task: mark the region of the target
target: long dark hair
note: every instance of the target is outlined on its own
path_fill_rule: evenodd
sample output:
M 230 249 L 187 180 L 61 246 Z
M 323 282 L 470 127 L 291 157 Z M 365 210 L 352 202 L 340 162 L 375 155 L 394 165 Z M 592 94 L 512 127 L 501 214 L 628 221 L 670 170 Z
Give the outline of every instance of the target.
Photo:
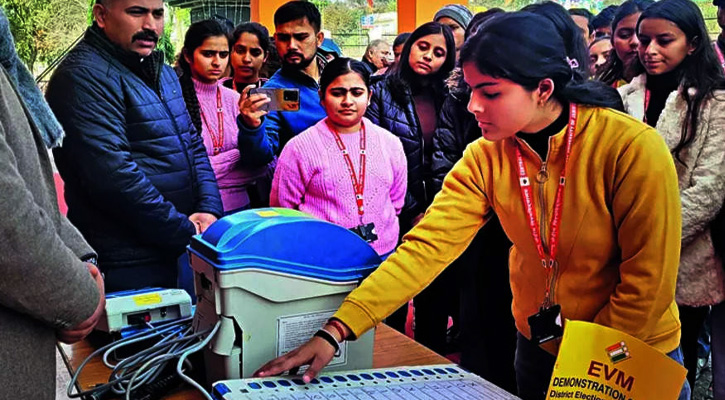
M 553 98 L 562 103 L 575 103 L 623 110 L 622 100 L 617 91 L 598 82 L 586 80 L 580 81 L 572 68 L 563 39 L 552 22 L 548 18 L 528 12 L 515 12 L 495 17 L 484 24 L 479 31 L 465 43 L 460 55 L 462 63 L 473 62 L 481 73 L 495 77 L 508 79 L 531 91 L 535 90 L 541 81 L 548 78 L 554 82 Z
M 195 50 L 208 38 L 222 36 L 226 38 L 229 44 L 229 38 L 227 29 L 215 19 L 207 19 L 192 24 L 186 32 L 183 49 L 177 58 L 177 69 L 181 71 L 179 78 L 182 89 L 184 99 L 193 124 L 200 135 L 202 131 L 202 125 L 199 101 L 193 84 L 192 77 L 191 68 L 184 55 L 192 58 Z
M 502 13 L 505 13 L 506 11 L 498 7 L 494 7 L 487 10 L 483 12 L 476 13 L 471 20 L 468 25 L 466 29 L 464 34 L 464 38 L 467 39 L 471 36 L 477 32 L 480 25 L 484 23 L 491 18 Z
M 571 17 L 570 12 L 560 5 L 551 1 L 547 1 L 542 3 L 532 4 L 525 7 L 520 11 L 530 12 L 547 18 L 554 26 L 563 40 L 565 44 L 567 56 L 571 59 L 577 60 L 579 67 L 574 69 L 576 81 L 585 81 L 589 76 L 589 54 L 587 45 L 582 34 L 582 30 L 576 24 Z
M 608 60 L 604 65 L 601 72 L 596 75 L 595 79 L 608 85 L 612 85 L 620 80 L 624 78 L 625 66 L 623 62 L 613 49 Z M 619 6 L 612 22 L 611 28 L 612 32 L 612 43 L 616 36 L 616 30 L 619 23 L 624 19 L 632 15 L 643 11 L 653 4 L 653 0 L 628 0 Z M 638 59 L 634 60 L 635 65 L 631 66 L 636 70 L 636 75 L 642 73 L 644 69 Z
M 702 106 L 704 102 L 713 98 L 714 91 L 725 88 L 725 78 L 714 50 L 710 45 L 708 33 L 701 11 L 694 3 L 688 0 L 661 0 L 644 11 L 637 22 L 637 31 L 643 19 L 652 18 L 663 19 L 673 22 L 685 33 L 687 41 L 694 47 L 694 51 L 684 59 L 677 68 L 680 72 L 680 81 L 681 93 L 687 104 L 686 122 L 682 126 L 680 140 L 673 153 L 678 161 L 682 162 L 680 155 L 681 151 L 693 141 L 696 133 Z M 693 96 L 689 92 L 690 87 L 696 89 Z
M 452 32 L 448 26 L 435 22 L 429 22 L 422 25 L 412 32 L 410 36 L 406 41 L 401 54 L 400 62 L 397 63 L 386 77 L 392 89 L 392 94 L 395 100 L 402 103 L 406 101 L 405 96 L 409 87 L 414 92 L 421 89 L 421 80 L 410 66 L 409 61 L 412 45 L 421 38 L 429 35 L 442 34 L 446 43 L 446 58 L 442 66 L 436 73 L 431 75 L 426 81 L 430 87 L 425 89 L 433 89 L 434 98 L 441 98 L 444 92 L 444 82 L 455 65 L 456 52 L 455 47 L 455 43 Z

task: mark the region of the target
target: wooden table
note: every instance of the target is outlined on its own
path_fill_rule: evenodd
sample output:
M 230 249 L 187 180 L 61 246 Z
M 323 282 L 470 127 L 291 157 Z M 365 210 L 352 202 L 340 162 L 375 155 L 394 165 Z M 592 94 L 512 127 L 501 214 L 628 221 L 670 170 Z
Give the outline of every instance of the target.
M 384 368 L 388 367 L 445 364 L 451 363 L 450 361 L 384 324 L 379 324 L 375 334 L 373 361 L 373 368 Z M 73 345 L 61 345 L 62 355 L 71 375 L 75 372 L 76 368 L 96 349 L 86 341 L 82 341 Z M 85 367 L 79 381 L 81 388 L 85 390 L 107 381 L 110 370 L 104 366 L 100 357 L 96 357 Z M 204 398 L 196 391 L 184 386 L 169 394 L 165 399 L 172 400 L 200 400 Z

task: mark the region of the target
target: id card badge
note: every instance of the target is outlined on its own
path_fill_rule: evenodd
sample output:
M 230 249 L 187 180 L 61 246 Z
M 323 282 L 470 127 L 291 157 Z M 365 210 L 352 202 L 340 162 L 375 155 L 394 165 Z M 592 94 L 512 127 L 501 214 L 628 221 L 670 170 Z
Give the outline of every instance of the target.
M 376 232 L 374 223 L 367 223 L 369 224 L 360 225 L 356 227 L 349 229 L 353 232 L 359 236 L 364 240 L 369 243 L 371 243 L 378 240 L 378 236 Z
M 539 312 L 527 318 L 531 332 L 531 340 L 540 345 L 549 341 L 562 337 L 563 333 L 561 314 L 561 305 L 555 304 L 550 307 L 544 308 L 540 308 Z

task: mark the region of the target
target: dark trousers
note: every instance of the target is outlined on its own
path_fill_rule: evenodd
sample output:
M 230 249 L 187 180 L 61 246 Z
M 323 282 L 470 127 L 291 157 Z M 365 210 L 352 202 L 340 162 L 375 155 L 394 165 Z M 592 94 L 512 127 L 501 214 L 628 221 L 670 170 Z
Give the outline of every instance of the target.
M 515 356 L 515 364 L 516 378 L 518 389 L 518 395 L 523 400 L 541 400 L 545 399 L 553 371 L 556 358 L 529 340 L 519 333 L 517 333 L 517 342 Z
M 101 261 L 99 266 L 104 275 L 105 289 L 106 293 L 150 287 L 173 288 L 178 287 L 177 276 L 177 258 L 175 257 L 165 261 L 155 260 L 147 262 L 121 263 L 104 263 Z
M 684 365 L 688 371 L 687 379 L 691 387 L 694 387 L 698 365 L 697 366 L 698 356 L 698 340 L 704 323 L 709 311 L 710 306 L 700 307 L 681 306 L 679 307 L 681 326 L 681 345 L 684 358 Z
M 458 271 L 462 265 L 454 264 L 445 269 L 434 281 L 414 298 L 415 314 L 415 340 L 432 350 L 445 356 L 446 350 L 447 324 L 450 315 L 458 324 L 458 306 L 460 283 Z
M 712 341 L 711 345 L 712 353 L 712 369 L 714 400 L 725 400 L 725 302 L 712 306 L 711 315 L 711 335 Z
M 461 366 L 513 394 L 517 392 L 514 364 L 517 338 L 517 331 L 511 310 L 512 296 L 509 278 L 508 260 L 511 244 L 495 216 L 480 231 L 464 254 L 455 262 L 463 262 L 464 266 L 460 273 L 461 290 L 460 311 L 460 330 Z

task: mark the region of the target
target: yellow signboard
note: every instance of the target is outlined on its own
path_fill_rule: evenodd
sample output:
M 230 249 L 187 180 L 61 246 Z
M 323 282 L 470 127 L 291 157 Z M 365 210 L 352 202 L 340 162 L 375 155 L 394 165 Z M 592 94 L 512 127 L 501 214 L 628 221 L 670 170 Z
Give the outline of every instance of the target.
M 629 335 L 610 328 L 591 323 L 579 321 L 567 321 L 564 334 L 547 395 L 547 399 L 624 400 L 677 400 L 688 371 L 678 363 L 656 349 Z

